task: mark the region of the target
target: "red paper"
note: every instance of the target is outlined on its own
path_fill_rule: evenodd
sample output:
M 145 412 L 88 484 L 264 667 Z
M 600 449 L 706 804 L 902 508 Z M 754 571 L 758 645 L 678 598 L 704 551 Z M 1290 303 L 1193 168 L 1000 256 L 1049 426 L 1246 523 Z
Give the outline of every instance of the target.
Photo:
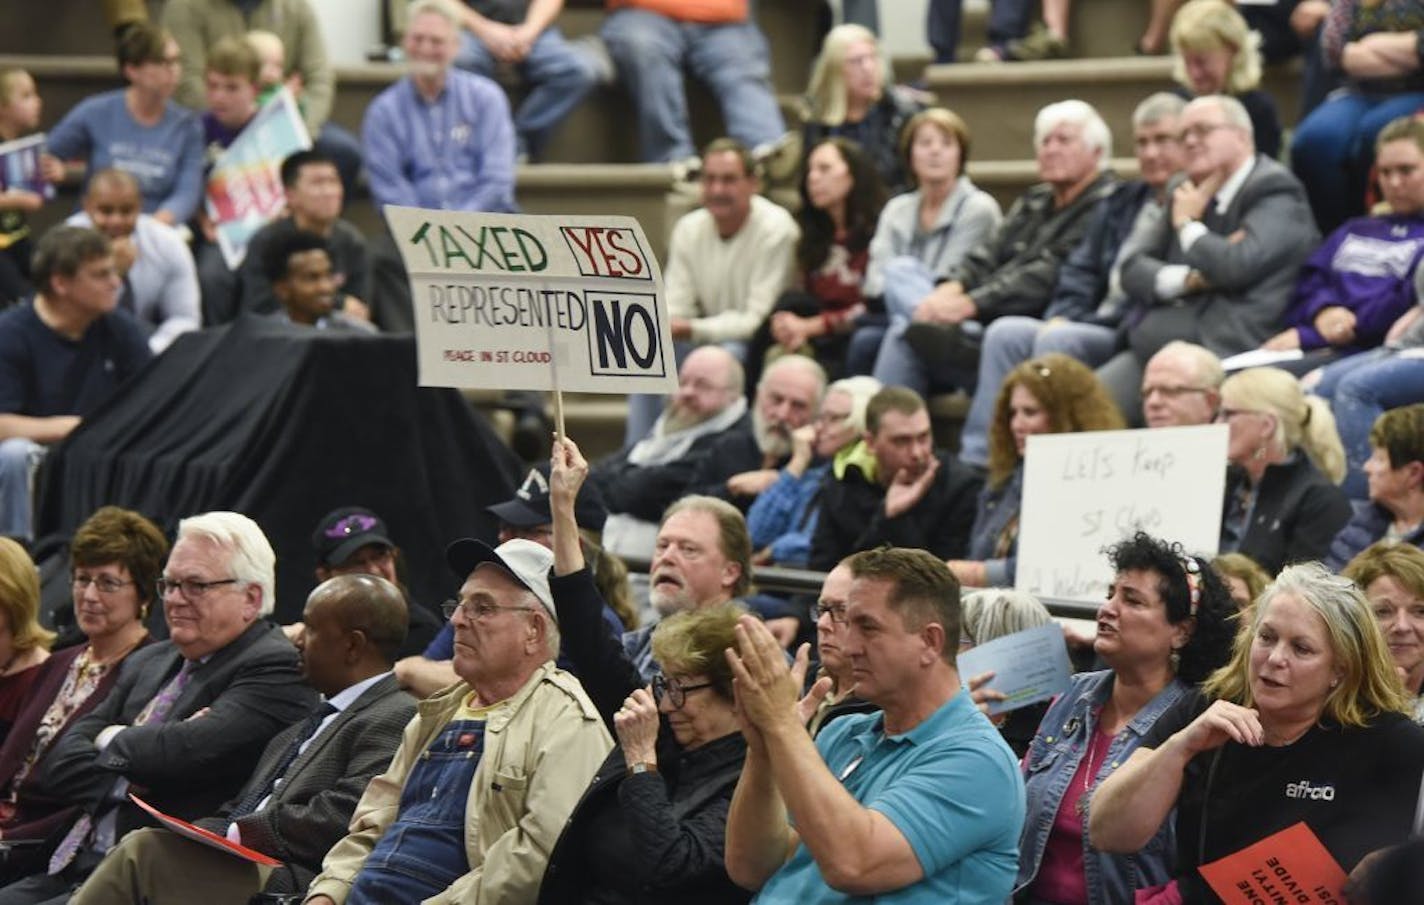
M 282 862 L 262 853 L 233 842 L 221 836 L 182 820 L 163 813 L 131 792 L 128 797 L 137 805 L 152 816 L 168 829 L 191 840 L 253 863 L 274 867 L 281 866 Z
M 1223 858 L 1199 867 L 1199 871 L 1215 893 L 1228 905 L 1257 905 L 1280 901 L 1300 904 L 1337 905 L 1346 901 L 1341 891 L 1347 875 L 1304 822 L 1299 822 L 1290 827 Z

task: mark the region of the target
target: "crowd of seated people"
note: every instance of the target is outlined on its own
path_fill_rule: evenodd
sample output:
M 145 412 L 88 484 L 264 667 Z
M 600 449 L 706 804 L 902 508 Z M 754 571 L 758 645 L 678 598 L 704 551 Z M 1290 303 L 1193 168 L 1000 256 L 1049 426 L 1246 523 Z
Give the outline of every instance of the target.
M 168 0 L 159 24 L 129 22 L 116 37 L 123 87 L 60 113 L 43 167 L 55 181 L 82 175 L 82 208 L 67 224 L 31 237 L 25 219 L 49 201 L 25 190 L 0 193 L 0 344 L 0 535 L 0 604 L 0 903 L 246 902 L 262 891 L 319 904 L 408 902 L 891 901 L 1069 903 L 1218 901 L 1196 868 L 1303 822 L 1359 889 L 1385 889 L 1419 819 L 1424 753 L 1424 331 L 1424 128 L 1408 4 L 1337 1 L 1323 19 L 1324 56 L 1348 82 L 1296 130 L 1287 167 L 1247 8 L 1193 0 L 1151 39 L 1179 55 L 1178 90 L 1147 95 L 1132 115 L 1136 179 L 1113 173 L 1113 134 L 1088 97 L 1046 105 L 1031 124 L 1037 180 L 1005 211 L 965 174 L 975 123 L 894 84 L 874 32 L 853 24 L 830 31 L 811 80 L 795 211 L 761 195 L 762 162 L 790 144 L 767 74 L 771 51 L 743 3 L 636 0 L 612 4 L 601 33 L 614 69 L 559 31 L 560 3 L 421 0 L 402 5 L 406 70 L 368 108 L 359 140 L 329 121 L 335 82 L 306 0 Z M 597 462 L 565 435 L 495 515 L 498 537 L 450 539 L 444 621 L 399 580 L 401 552 L 376 512 L 348 506 L 326 514 L 312 538 L 318 569 L 299 624 L 273 624 L 275 553 L 258 525 L 234 511 L 192 514 L 170 539 L 143 515 L 108 505 L 77 527 L 68 550 L 71 629 L 57 637 L 43 626 L 29 494 L 37 464 L 181 334 L 246 316 L 356 335 L 411 330 L 410 304 L 380 287 L 394 244 L 342 218 L 348 198 L 467 211 L 517 211 L 516 163 L 543 157 L 561 120 L 610 73 L 631 92 L 642 159 L 672 164 L 694 156 L 681 72 L 712 87 L 727 127 L 697 161 L 701 206 L 673 226 L 665 274 L 679 389 L 631 401 L 625 447 Z M 1013 591 L 1030 436 L 1143 427 L 1154 431 L 1216 422 L 1225 438 L 1219 541 L 1207 552 L 1140 530 L 1105 549 L 1113 575 L 1089 637 L 1064 633 L 1081 670 L 1056 698 L 988 718 L 1005 697 L 992 674 L 959 675 L 958 654 L 1050 619 L 1033 595 Z M 275 84 L 292 89 L 316 146 L 282 163 L 286 211 L 256 234 L 239 268 L 222 261 L 199 207 L 206 149 L 229 143 Z M 24 71 L 0 70 L 0 140 L 38 128 L 38 87 Z M 1012 23 L 994 57 L 1062 54 L 1068 3 L 1055 2 L 1038 32 Z M 129 795 L 277 861 L 261 868 L 155 826 Z M 763 592 L 754 581 L 765 566 L 809 567 L 822 582 L 811 599 Z M 970 402 L 958 450 L 935 428 L 934 396 L 953 390 Z M 510 68 L 530 89 L 517 106 L 488 74 Z M 645 592 L 619 556 L 644 563 Z M 1383 202 L 1367 210 L 1367 173 Z

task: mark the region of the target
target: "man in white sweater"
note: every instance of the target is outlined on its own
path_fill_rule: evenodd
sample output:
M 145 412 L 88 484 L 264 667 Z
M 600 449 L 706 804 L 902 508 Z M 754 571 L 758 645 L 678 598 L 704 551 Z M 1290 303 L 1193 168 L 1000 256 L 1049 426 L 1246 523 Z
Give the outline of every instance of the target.
M 758 195 L 760 185 L 749 150 L 732 138 L 720 138 L 710 143 L 703 152 L 700 188 L 702 207 L 681 217 L 672 230 L 664 276 L 673 336 L 680 361 L 693 345 L 720 344 L 742 361 L 748 340 L 794 277 L 795 248 L 801 231 L 787 210 Z M 631 396 L 626 441 L 632 443 L 645 436 L 662 408 L 661 396 Z

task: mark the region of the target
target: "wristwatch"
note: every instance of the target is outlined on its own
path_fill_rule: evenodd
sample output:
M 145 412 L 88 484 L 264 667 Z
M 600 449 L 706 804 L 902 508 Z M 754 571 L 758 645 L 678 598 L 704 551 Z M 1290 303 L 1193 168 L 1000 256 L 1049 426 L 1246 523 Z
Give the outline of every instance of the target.
M 647 773 L 658 773 L 657 765 L 653 763 L 643 762 L 630 764 L 627 768 L 627 775 L 632 776 Z

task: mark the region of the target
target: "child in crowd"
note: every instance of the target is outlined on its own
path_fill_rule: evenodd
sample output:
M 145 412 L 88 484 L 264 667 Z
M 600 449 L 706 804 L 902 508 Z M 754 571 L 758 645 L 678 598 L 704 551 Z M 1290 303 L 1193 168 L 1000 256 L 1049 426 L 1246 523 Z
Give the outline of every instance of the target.
M 226 37 L 216 42 L 207 55 L 204 78 L 206 110 L 202 115 L 206 149 L 205 170 L 210 169 L 218 156 L 228 147 L 257 112 L 260 81 L 261 61 L 255 48 L 248 42 L 240 38 Z
M 215 42 L 206 56 L 204 79 L 206 110 L 202 115 L 205 143 L 204 181 L 205 185 L 214 164 L 257 113 L 261 62 L 257 50 L 246 39 L 228 36 Z M 194 249 L 205 313 L 210 324 L 217 311 L 226 311 L 227 301 L 235 293 L 236 277 L 225 261 L 218 245 L 216 227 L 204 208 L 200 208 L 196 218 L 197 234 L 201 240 Z
M 29 261 L 32 250 L 26 213 L 37 211 L 43 205 L 44 198 L 34 191 L 12 187 L 0 192 L 0 309 L 30 294 Z M 18 68 L 0 68 L 0 142 L 12 141 L 34 131 L 39 125 L 41 103 L 34 80 L 25 70 Z
M 300 71 L 295 71 L 284 79 L 286 64 L 285 46 L 278 34 L 262 29 L 254 29 L 246 33 L 246 41 L 257 53 L 260 65 L 258 79 L 259 92 L 258 99 L 259 106 L 266 103 L 269 98 L 285 84 L 300 103 L 303 85 Z

